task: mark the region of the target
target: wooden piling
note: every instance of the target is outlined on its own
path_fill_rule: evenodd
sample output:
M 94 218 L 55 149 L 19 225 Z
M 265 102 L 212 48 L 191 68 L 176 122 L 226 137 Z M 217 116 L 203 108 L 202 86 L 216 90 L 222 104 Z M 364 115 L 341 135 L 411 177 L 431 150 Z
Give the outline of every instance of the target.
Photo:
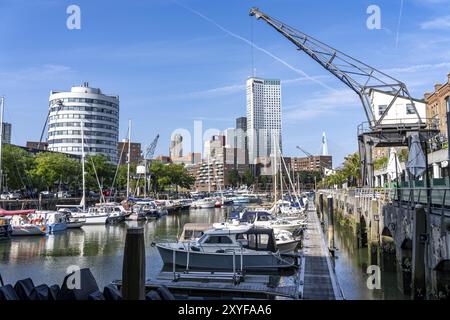
M 327 198 L 328 200 L 328 247 L 330 252 L 334 257 L 334 250 L 335 246 L 334 239 L 334 214 L 333 209 L 334 211 L 333 204 L 333 198 L 330 194 Z
M 122 295 L 124 300 L 145 300 L 145 253 L 144 230 L 141 226 L 140 228 L 128 228 L 127 230 L 124 253 L 122 279 L 123 283 L 122 288 Z
M 324 220 L 323 203 L 323 193 L 320 193 L 319 196 L 319 219 L 322 224 Z

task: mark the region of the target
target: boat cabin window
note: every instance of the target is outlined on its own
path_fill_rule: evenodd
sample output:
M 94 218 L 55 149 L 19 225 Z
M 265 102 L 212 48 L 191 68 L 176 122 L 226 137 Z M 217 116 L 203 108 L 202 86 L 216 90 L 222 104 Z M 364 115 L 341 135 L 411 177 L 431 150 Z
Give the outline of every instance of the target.
M 191 239 L 195 239 L 199 238 L 203 236 L 204 232 L 199 230 L 185 230 L 184 235 L 184 239 L 187 240 Z
M 254 222 L 256 218 L 256 214 L 252 212 L 247 212 L 243 214 L 242 219 L 244 221 L 248 221 L 246 222 L 252 223 Z
M 213 244 L 231 244 L 232 242 L 232 241 L 229 237 L 225 236 L 209 236 L 204 242 L 204 243 Z
M 273 239 L 271 242 L 271 234 L 265 233 L 248 233 L 247 235 L 246 233 L 247 242 L 245 246 L 247 248 L 252 250 L 265 251 L 273 251 Z
M 263 213 L 259 213 L 258 218 L 259 221 L 269 221 L 270 219 L 269 215 Z
M 260 249 L 264 250 L 268 249 L 269 239 L 269 235 L 267 234 L 259 234 L 258 237 L 258 249 Z

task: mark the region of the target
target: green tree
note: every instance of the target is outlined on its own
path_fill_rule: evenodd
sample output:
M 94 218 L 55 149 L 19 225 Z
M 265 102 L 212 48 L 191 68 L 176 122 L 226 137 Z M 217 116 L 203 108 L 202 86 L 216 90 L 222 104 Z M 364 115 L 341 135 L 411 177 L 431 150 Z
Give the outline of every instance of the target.
M 2 167 L 4 176 L 7 187 L 11 190 L 15 190 L 25 188 L 29 189 L 33 187 L 33 183 L 30 178 L 29 173 L 34 167 L 34 156 L 25 150 L 19 147 L 8 144 L 4 144 L 2 152 Z
M 245 170 L 242 177 L 243 183 L 247 185 L 247 187 L 249 187 L 254 184 L 255 180 L 255 178 L 251 170 L 250 169 L 246 169 L 248 170 Z
M 374 167 L 376 170 L 380 170 L 387 167 L 388 161 L 389 160 L 388 157 L 383 157 L 376 159 L 374 162 Z
M 228 183 L 233 187 L 237 187 L 241 179 L 241 178 L 238 171 L 233 169 L 234 170 L 230 170 L 227 175 Z
M 97 172 L 98 180 L 103 190 L 110 188 L 116 171 L 116 166 L 110 162 L 106 156 L 102 154 L 88 155 L 85 160 L 86 184 L 87 189 L 95 190 L 99 190 L 96 174 Z
M 357 186 L 361 178 L 361 170 L 360 172 L 361 164 L 360 157 L 358 153 L 354 153 L 346 157 L 345 156 L 344 167 L 342 170 L 342 175 L 348 179 L 350 185 Z
M 62 184 L 72 186 L 77 185 L 81 179 L 81 163 L 78 161 L 70 158 L 66 155 L 61 153 L 53 153 L 48 152 L 36 154 L 35 165 L 30 172 L 30 173 L 39 190 L 45 189 L 49 190 Z

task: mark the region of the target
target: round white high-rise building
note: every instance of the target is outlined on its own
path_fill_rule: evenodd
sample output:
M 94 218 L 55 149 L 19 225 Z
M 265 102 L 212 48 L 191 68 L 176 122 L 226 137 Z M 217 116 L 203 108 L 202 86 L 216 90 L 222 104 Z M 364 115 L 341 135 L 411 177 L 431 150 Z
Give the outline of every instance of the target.
M 49 102 L 48 150 L 78 155 L 81 155 L 82 137 L 81 128 L 84 128 L 84 137 L 85 155 L 91 155 L 100 153 L 105 155 L 113 162 L 117 162 L 117 148 L 119 128 L 119 96 L 114 96 L 104 95 L 99 88 L 90 88 L 87 82 L 80 86 L 72 87 L 70 92 L 52 91 L 50 95 Z

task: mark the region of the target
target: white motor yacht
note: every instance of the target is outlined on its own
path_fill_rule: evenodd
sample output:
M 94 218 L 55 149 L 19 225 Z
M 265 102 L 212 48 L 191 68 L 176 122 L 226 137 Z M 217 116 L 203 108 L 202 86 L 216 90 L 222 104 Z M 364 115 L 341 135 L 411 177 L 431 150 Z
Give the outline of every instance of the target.
M 214 228 L 206 231 L 198 240 L 190 242 L 162 243 L 155 244 L 164 263 L 168 265 L 176 265 L 188 268 L 214 270 L 275 270 L 283 268 L 291 268 L 295 266 L 294 262 L 281 257 L 276 244 L 273 230 L 266 228 L 257 228 L 251 225 L 239 225 L 235 226 L 227 226 L 220 228 Z

